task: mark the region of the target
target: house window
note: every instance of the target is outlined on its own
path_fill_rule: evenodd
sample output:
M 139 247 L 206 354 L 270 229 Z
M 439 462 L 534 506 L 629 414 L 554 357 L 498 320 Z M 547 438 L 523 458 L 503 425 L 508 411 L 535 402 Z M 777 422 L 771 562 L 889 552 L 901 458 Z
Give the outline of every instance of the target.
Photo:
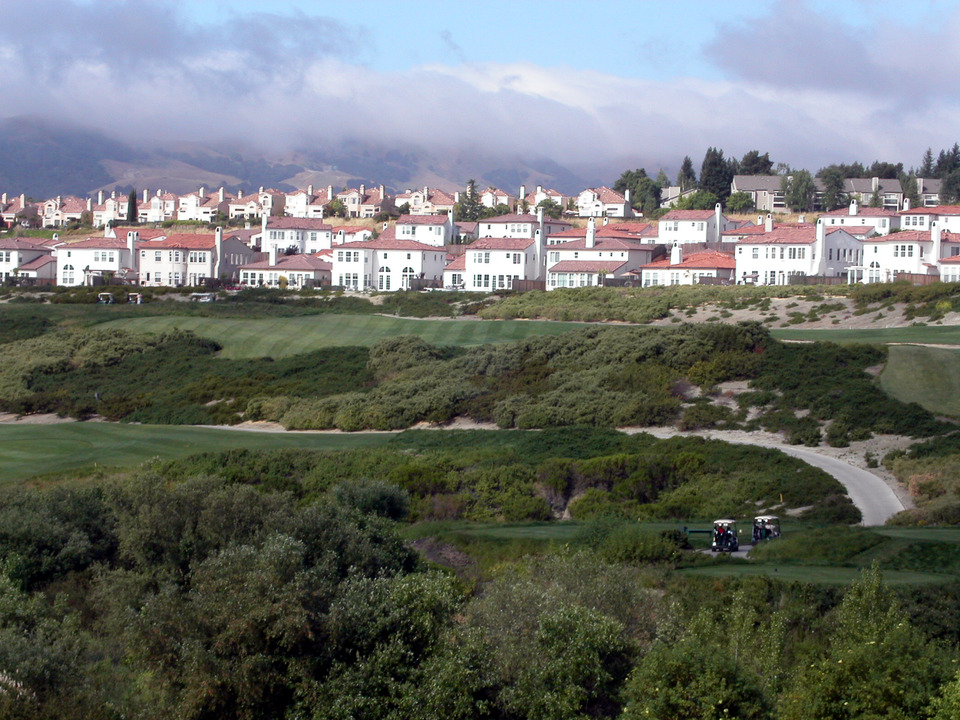
M 379 276 L 378 285 L 378 290 L 389 291 L 391 288 L 391 283 L 390 268 L 385 266 L 381 266 L 378 271 Z
M 155 251 L 155 261 L 157 262 L 161 262 L 162 260 L 162 252 L 160 251 Z
M 759 259 L 759 248 L 755 247 L 753 248 L 752 249 L 752 259 Z
M 513 256 L 513 264 L 520 264 L 521 262 L 521 254 L 519 253 L 514 253 Z

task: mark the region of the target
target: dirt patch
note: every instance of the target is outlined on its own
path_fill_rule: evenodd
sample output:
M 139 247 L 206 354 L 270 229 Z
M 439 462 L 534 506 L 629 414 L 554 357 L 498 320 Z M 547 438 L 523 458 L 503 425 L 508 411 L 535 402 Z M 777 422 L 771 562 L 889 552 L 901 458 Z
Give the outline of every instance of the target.
M 475 560 L 449 543 L 443 543 L 432 537 L 424 537 L 412 541 L 407 544 L 429 561 L 436 564 L 453 569 L 458 575 L 469 574 L 476 568 L 477 564 Z
M 18 424 L 41 425 L 48 425 L 73 422 L 78 422 L 73 418 L 65 417 L 61 417 L 53 413 L 45 413 L 31 414 L 20 416 L 10 413 L 0 413 L 0 424 Z

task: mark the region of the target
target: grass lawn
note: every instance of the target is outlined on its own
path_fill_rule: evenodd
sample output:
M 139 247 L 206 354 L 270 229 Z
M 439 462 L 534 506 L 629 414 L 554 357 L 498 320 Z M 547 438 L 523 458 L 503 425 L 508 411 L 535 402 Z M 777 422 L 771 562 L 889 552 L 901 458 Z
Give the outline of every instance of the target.
M 720 564 L 679 570 L 679 574 L 721 578 L 730 577 L 766 576 L 786 582 L 798 582 L 831 585 L 846 585 L 860 577 L 860 570 L 856 568 L 820 566 L 783 565 L 743 562 L 725 562 Z M 892 585 L 919 585 L 940 584 L 957 581 L 956 575 L 892 570 L 883 569 L 883 580 Z
M 332 346 L 371 345 L 383 339 L 400 335 L 418 335 L 431 344 L 467 346 L 514 341 L 531 336 L 560 334 L 583 325 L 576 323 L 510 320 L 500 321 L 412 319 L 372 315 L 345 315 L 321 314 L 317 315 L 268 319 L 226 319 L 191 316 L 157 316 L 122 319 L 102 324 L 98 327 L 157 333 L 174 329 L 189 330 L 202 337 L 213 339 L 223 346 L 222 357 L 229 358 L 283 357 L 317 350 Z
M 960 351 L 949 349 L 906 345 L 890 347 L 888 361 L 880 377 L 881 388 L 889 395 L 904 402 L 916 402 L 931 412 L 960 418 Z
M 937 326 L 912 326 L 896 328 L 844 329 L 840 326 L 835 329 L 794 329 L 786 328 L 774 329 L 770 332 L 775 338 L 783 340 L 820 341 L 827 341 L 839 343 L 860 343 L 873 344 L 908 343 L 960 345 L 960 326 Z
M 892 528 L 876 528 L 872 531 L 880 535 L 901 539 L 915 540 L 927 542 L 960 543 L 960 527 L 952 527 Z
M 0 425 L 0 484 L 22 481 L 35 476 L 69 472 L 85 472 L 95 466 L 107 468 L 135 466 L 152 458 L 172 459 L 211 450 L 238 448 L 264 449 L 271 448 L 344 449 L 385 444 L 393 434 L 264 433 L 179 426 L 158 426 L 103 423 L 63 423 L 51 425 Z

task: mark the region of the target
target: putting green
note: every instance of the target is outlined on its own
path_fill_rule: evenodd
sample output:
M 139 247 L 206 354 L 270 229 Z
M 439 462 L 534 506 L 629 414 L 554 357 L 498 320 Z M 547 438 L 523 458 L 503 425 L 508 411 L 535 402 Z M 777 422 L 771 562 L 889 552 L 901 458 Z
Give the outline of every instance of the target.
M 394 435 L 383 433 L 339 434 L 253 432 L 184 426 L 162 426 L 72 422 L 49 425 L 0 425 L 0 484 L 21 481 L 37 476 L 76 471 L 79 475 L 93 468 L 135 467 L 153 458 L 172 459 L 203 452 L 239 448 L 262 449 L 287 448 L 321 449 L 347 449 L 385 444 Z
M 230 319 L 191 316 L 156 316 L 124 319 L 103 323 L 99 327 L 151 333 L 168 332 L 175 329 L 190 331 L 201 337 L 212 339 L 223 347 L 221 357 L 229 358 L 284 357 L 335 346 L 371 345 L 381 340 L 400 335 L 416 335 L 436 346 L 453 345 L 466 346 L 508 342 L 540 335 L 557 335 L 584 325 L 577 323 L 511 320 L 451 320 L 398 318 L 375 315 L 347 315 L 322 314 L 287 318 L 253 319 Z

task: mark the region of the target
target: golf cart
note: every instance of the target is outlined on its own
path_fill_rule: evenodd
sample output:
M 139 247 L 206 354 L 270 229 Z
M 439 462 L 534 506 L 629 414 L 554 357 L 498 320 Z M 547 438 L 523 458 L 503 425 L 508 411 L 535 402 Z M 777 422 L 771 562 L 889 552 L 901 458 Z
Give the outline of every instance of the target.
M 766 515 L 754 517 L 753 528 L 753 542 L 756 543 L 762 541 L 780 537 L 781 533 L 780 522 L 778 516 Z
M 714 521 L 713 537 L 711 547 L 712 552 L 734 552 L 738 550 L 739 545 L 736 521 L 731 519 L 719 519 Z
M 102 292 L 98 294 L 98 304 L 114 304 L 115 300 L 113 294 L 108 292 Z

